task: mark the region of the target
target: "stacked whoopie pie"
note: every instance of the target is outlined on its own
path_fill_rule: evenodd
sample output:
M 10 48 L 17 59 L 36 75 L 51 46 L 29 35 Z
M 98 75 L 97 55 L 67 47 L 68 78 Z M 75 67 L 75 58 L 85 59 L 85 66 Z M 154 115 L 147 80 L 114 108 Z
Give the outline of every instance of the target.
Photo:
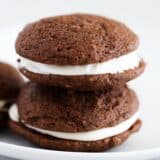
M 19 91 L 23 84 L 24 83 L 22 78 L 17 70 L 12 66 L 6 63 L 2 62 L 0 62 L 0 126 L 1 128 L 6 127 L 8 119 L 8 110 L 11 104 L 15 102 L 15 100 L 18 95 Z
M 138 37 L 128 28 L 123 24 L 114 20 L 94 15 L 80 14 L 73 14 L 71 15 L 59 16 L 42 19 L 26 26 L 20 33 L 16 41 L 16 50 L 19 55 L 19 65 L 20 71 L 32 81 L 27 83 L 22 89 L 17 100 L 17 105 L 13 105 L 10 109 L 9 114 L 11 119 L 10 126 L 14 131 L 23 136 L 32 142 L 42 147 L 51 149 L 73 151 L 101 151 L 120 144 L 130 136 L 134 132 L 140 128 L 141 122 L 138 118 L 138 113 L 139 103 L 135 93 L 127 87 L 126 82 L 139 76 L 144 70 L 145 64 L 142 58 L 135 52 L 139 43 Z

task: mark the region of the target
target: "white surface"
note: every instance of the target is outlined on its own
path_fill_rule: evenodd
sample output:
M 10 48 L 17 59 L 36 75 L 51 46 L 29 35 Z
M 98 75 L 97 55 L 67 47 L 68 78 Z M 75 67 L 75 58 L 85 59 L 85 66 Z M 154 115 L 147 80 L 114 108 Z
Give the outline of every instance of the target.
M 99 63 L 82 65 L 66 65 L 64 66 L 40 63 L 23 57 L 20 57 L 19 68 L 24 68 L 31 72 L 41 74 L 45 74 L 50 75 L 48 74 L 59 75 L 63 75 L 68 76 L 73 75 L 71 76 L 84 75 L 93 75 L 111 73 L 121 73 L 127 70 L 132 69 L 139 66 L 139 65 L 142 60 L 142 58 L 138 55 L 137 51 L 132 52 L 132 53 L 115 58 L 108 61 Z
M 25 23 L 36 19 L 40 17 L 62 13 L 75 12 L 89 12 L 107 15 L 125 22 L 137 32 L 141 40 L 141 45 L 138 52 L 147 60 L 148 64 L 145 74 L 136 80 L 131 82 L 131 84 L 138 94 L 141 102 L 141 117 L 144 123 L 140 132 L 134 135 L 122 145 L 113 149 L 108 152 L 100 153 L 80 153 L 64 152 L 45 150 L 41 150 L 27 142 L 23 139 L 7 131 L 1 132 L 0 135 L 0 154 L 22 159 L 31 160 L 39 159 L 40 160 L 63 160 L 61 159 L 70 160 L 76 159 L 81 160 L 85 159 L 90 160 L 105 159 L 117 160 L 121 159 L 125 160 L 136 159 L 160 159 L 160 124 L 159 126 L 160 118 L 160 96 L 159 92 L 160 88 L 160 45 L 159 47 L 160 39 L 160 30 L 159 32 L 160 24 L 160 0 L 123 0 L 119 1 L 115 0 L 89 0 L 85 1 L 79 0 L 60 0 L 54 1 L 44 0 L 33 0 L 35 1 L 27 0 L 11 0 L 13 1 L 6 0 L 4 1 L 0 0 L 1 3 L 0 8 L 0 58 L 15 64 L 16 57 L 14 51 L 14 40 L 19 30 Z
M 139 117 L 139 113 L 137 111 L 133 116 L 119 124 L 115 126 L 101 129 L 96 130 L 92 131 L 76 133 L 63 132 L 53 131 L 43 129 L 35 127 L 25 123 L 22 119 L 21 122 L 27 127 L 42 134 L 48 135 L 54 137 L 65 139 L 73 140 L 88 141 L 94 141 L 99 140 L 110 137 L 114 136 L 126 131 L 136 122 Z M 9 110 L 9 116 L 12 121 L 19 122 L 19 116 L 17 104 L 16 106 L 15 104 L 11 106 Z

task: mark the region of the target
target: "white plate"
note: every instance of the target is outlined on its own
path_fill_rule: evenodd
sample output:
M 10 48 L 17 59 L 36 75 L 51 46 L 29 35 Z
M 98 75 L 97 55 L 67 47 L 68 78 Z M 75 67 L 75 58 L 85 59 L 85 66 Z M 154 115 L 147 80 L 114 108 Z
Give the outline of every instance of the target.
M 154 34 L 156 34 L 156 29 L 154 33 L 150 33 L 147 28 L 145 30 L 140 28 L 139 33 L 143 42 L 140 49 L 141 53 L 146 53 L 143 55 L 148 62 L 148 66 L 145 74 L 136 80 L 131 82 L 130 85 L 136 90 L 138 95 L 141 102 L 140 108 L 141 115 L 141 119 L 144 121 L 143 126 L 139 133 L 135 134 L 128 139 L 124 144 L 106 152 L 98 153 L 79 153 L 71 152 L 53 151 L 39 148 L 30 144 L 22 138 L 14 134 L 9 131 L 5 131 L 0 133 L 0 154 L 6 156 L 22 159 L 33 160 L 37 159 L 40 160 L 63 160 L 61 159 L 69 160 L 78 159 L 76 160 L 89 159 L 110 159 L 115 160 L 124 159 L 160 159 L 160 124 L 159 126 L 160 119 L 160 92 L 159 94 L 160 86 L 160 76 L 159 59 L 152 53 L 156 53 L 156 46 L 158 49 L 159 41 L 155 39 Z M 0 45 L 1 43 L 0 52 L 0 59 L 16 64 L 16 57 L 14 51 L 14 41 L 19 29 L 19 28 L 12 27 L 10 28 L 0 28 Z M 145 33 L 147 33 L 150 38 L 146 40 Z M 154 38 L 154 44 L 149 40 Z M 145 54 L 149 52 L 153 54 Z

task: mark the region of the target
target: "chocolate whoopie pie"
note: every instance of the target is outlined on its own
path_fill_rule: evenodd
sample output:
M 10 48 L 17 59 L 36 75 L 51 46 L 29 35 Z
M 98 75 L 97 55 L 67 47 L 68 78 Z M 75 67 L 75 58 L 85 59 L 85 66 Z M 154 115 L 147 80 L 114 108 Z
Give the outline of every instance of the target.
M 107 18 L 99 16 L 86 14 L 71 14 L 73 15 L 68 15 L 45 18 L 26 26 L 19 34 L 16 41 L 16 50 L 20 57 L 20 71 L 32 81 L 48 85 L 85 91 L 97 90 L 103 90 L 115 86 L 122 85 L 128 81 L 137 77 L 144 71 L 145 65 L 144 61 L 135 51 L 139 45 L 139 40 L 136 34 L 123 24 L 117 21 Z
M 29 81 L 22 89 L 17 100 L 17 106 L 15 105 L 10 108 L 9 113 L 11 119 L 10 126 L 14 131 L 23 136 L 32 142 L 42 147 L 56 150 L 79 151 L 102 151 L 104 150 L 120 144 L 125 140 L 134 132 L 138 131 L 141 125 L 141 122 L 138 118 L 138 109 L 139 104 L 135 93 L 126 86 L 121 87 L 117 89 L 112 89 L 108 91 L 85 92 L 81 92 L 40 85 Z
M 0 62 L 0 99 L 3 100 L 3 99 L 6 100 L 6 99 L 10 100 L 14 100 L 16 98 L 18 93 L 20 89 L 24 83 L 24 82 L 21 76 L 17 70 L 12 66 L 9 64 L 2 62 Z
M 12 66 L 6 63 L 2 62 L 0 62 L 0 127 L 5 125 L 8 115 L 7 111 L 12 102 L 15 100 L 18 94 L 18 93 L 24 82 L 22 78 L 16 69 Z

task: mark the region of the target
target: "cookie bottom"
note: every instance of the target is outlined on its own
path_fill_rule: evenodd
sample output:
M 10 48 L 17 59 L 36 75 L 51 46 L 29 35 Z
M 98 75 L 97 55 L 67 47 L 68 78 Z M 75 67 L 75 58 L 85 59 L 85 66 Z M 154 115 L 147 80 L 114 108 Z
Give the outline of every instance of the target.
M 61 139 L 49 136 L 48 135 L 44 135 L 29 129 L 20 123 L 9 121 L 9 126 L 13 131 L 22 136 L 31 142 L 38 145 L 43 148 L 58 150 L 69 151 L 89 152 L 97 152 L 106 150 L 118 145 L 119 145 L 125 141 L 132 133 L 137 132 L 140 128 L 142 123 L 141 120 L 137 120 L 133 126 L 131 127 L 126 131 L 118 135 L 104 139 L 96 141 L 91 142 L 81 141 L 76 141 Z
M 145 68 L 145 62 L 143 61 L 141 61 L 138 66 L 133 69 L 130 69 L 125 71 L 121 73 L 113 74 L 107 73 L 109 74 L 92 75 L 84 76 L 86 75 L 78 76 L 70 76 L 52 75 L 53 74 L 46 75 L 35 73 L 32 72 L 24 68 L 21 68 L 20 70 L 22 74 L 30 79 L 31 81 L 46 85 L 54 86 L 62 88 L 66 88 L 71 89 L 83 91 L 89 91 L 104 90 L 107 88 L 115 88 L 115 87 L 124 85 L 127 82 L 138 77 L 138 76 L 142 74 Z

